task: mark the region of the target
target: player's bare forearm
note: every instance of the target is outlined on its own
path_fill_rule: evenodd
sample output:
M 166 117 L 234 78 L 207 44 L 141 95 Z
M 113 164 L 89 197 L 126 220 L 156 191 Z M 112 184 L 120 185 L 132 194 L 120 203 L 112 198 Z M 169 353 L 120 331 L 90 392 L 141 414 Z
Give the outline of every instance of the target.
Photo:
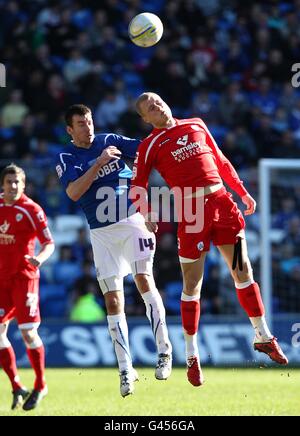
M 98 172 L 102 165 L 98 162 L 96 161 L 94 165 L 83 175 L 76 180 L 72 182 L 70 182 L 66 190 L 66 192 L 70 199 L 74 201 L 78 201 L 85 192 L 89 189 L 93 182 Z
M 50 242 L 43 245 L 42 246 L 40 251 L 36 256 L 32 256 L 26 255 L 25 257 L 27 260 L 32 266 L 39 267 L 53 254 L 55 247 L 54 242 Z
M 97 174 L 101 167 L 108 163 L 112 159 L 120 159 L 121 153 L 115 146 L 110 146 L 105 149 L 88 171 L 76 180 L 72 182 L 70 182 L 66 190 L 66 192 L 70 199 L 74 201 L 78 201 L 85 193 L 89 189 L 97 175 Z

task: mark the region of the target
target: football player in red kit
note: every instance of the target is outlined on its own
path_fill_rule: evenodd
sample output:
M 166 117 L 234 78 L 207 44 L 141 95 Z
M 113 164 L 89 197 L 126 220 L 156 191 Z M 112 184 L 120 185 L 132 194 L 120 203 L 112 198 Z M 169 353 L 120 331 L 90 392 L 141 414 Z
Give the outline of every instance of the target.
M 136 103 L 136 109 L 146 123 L 150 123 L 154 128 L 150 135 L 140 144 L 133 171 L 132 196 L 141 206 L 141 197 L 145 198 L 149 175 L 153 167 L 159 172 L 173 190 L 179 189 L 182 195 L 176 206 L 178 214 L 178 244 L 179 258 L 183 275 L 183 290 L 181 298 L 181 314 L 186 347 L 187 373 L 188 379 L 193 386 L 203 385 L 204 378 L 201 370 L 197 342 L 197 334 L 200 315 L 200 295 L 203 276 L 205 257 L 211 242 L 217 247 L 227 263 L 234 281 L 239 302 L 247 314 L 255 331 L 254 349 L 267 354 L 271 359 L 280 364 L 287 364 L 288 360 L 277 343 L 277 339 L 270 333 L 264 315 L 264 307 L 261 296 L 259 286 L 254 280 L 245 238 L 245 221 L 232 196 L 224 187 L 223 180 L 237 193 L 246 207 L 245 216 L 255 213 L 256 203 L 245 188 L 234 168 L 218 147 L 204 122 L 199 118 L 175 120 L 168 105 L 155 93 L 147 92 L 139 96 Z M 190 218 L 186 219 L 186 209 L 194 209 L 196 202 L 202 205 L 202 211 L 194 218 L 199 230 L 192 229 Z M 146 219 L 147 229 L 156 232 L 157 224 L 149 213 Z M 185 194 L 188 188 L 189 195 Z
M 0 197 L 0 349 L 0 365 L 9 377 L 12 386 L 13 396 L 12 410 L 23 405 L 23 410 L 30 410 L 36 407 L 40 401 L 47 393 L 47 387 L 44 374 L 45 370 L 45 356 L 44 347 L 37 330 L 40 323 L 39 300 L 39 267 L 50 257 L 54 250 L 54 243 L 47 224 L 47 219 L 41 207 L 24 194 L 25 184 L 25 173 L 22 169 L 11 163 L 1 171 L 0 182 L 3 192 Z M 25 344 L 29 360 L 36 376 L 33 389 L 31 393 L 22 385 L 17 371 L 15 354 L 7 336 L 8 324 L 14 317 L 16 319 Z M 34 254 L 35 241 L 37 237 L 42 247 L 38 254 Z

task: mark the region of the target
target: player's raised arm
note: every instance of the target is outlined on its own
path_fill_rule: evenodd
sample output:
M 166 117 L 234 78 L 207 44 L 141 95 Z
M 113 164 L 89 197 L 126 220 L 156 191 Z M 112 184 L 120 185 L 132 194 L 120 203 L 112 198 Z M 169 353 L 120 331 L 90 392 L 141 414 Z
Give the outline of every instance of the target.
M 114 146 L 110 146 L 106 148 L 96 160 L 95 162 L 88 171 L 80 177 L 73 181 L 69 182 L 69 183 L 66 189 L 66 192 L 70 199 L 74 201 L 78 201 L 86 192 L 90 187 L 94 180 L 100 168 L 110 161 L 112 159 L 120 159 L 121 155 L 121 151 Z
M 226 158 L 216 143 L 213 137 L 209 131 L 206 125 L 202 122 L 204 129 L 206 133 L 206 139 L 207 143 L 212 150 L 214 155 L 216 159 L 216 163 L 219 171 L 219 173 L 222 178 L 228 185 L 232 189 L 242 198 L 247 195 L 249 196 L 248 192 L 244 186 L 231 162 Z
M 141 142 L 141 141 L 137 139 L 133 139 L 125 136 L 113 133 L 109 133 L 111 134 L 108 134 L 105 141 L 107 146 L 113 145 L 117 147 L 122 153 L 122 156 L 127 157 L 133 159 L 135 158 L 137 150 Z
M 247 208 L 244 212 L 245 215 L 250 215 L 254 213 L 256 209 L 256 202 L 251 196 L 243 185 L 243 183 L 240 179 L 235 169 L 231 163 L 224 155 L 217 145 L 209 131 L 205 125 L 205 129 L 207 134 L 207 143 L 211 148 L 215 156 L 220 175 L 230 188 L 234 190 L 240 197 Z

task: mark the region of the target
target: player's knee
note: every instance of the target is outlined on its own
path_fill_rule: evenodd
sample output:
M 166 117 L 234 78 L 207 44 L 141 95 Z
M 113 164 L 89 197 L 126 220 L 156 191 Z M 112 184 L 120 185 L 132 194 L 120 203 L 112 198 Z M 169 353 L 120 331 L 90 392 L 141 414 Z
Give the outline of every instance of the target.
M 248 280 L 253 280 L 253 272 L 251 264 L 249 259 L 247 255 L 243 259 L 242 266 L 241 270 L 238 263 L 234 269 L 231 269 L 231 273 L 232 277 L 236 284 L 237 283 L 244 283 L 250 281 Z
M 145 274 L 136 274 L 135 276 L 135 280 L 138 290 L 142 293 L 144 293 L 150 291 L 153 287 L 153 281 L 152 281 L 150 276 Z
M 185 280 L 184 293 L 186 293 L 188 295 L 194 295 L 199 293 L 201 289 L 201 281 L 198 280 L 193 278 L 190 278 Z
M 106 295 L 105 293 L 105 299 L 106 307 L 108 314 L 112 314 L 111 315 L 120 313 L 121 309 L 122 311 L 123 304 L 120 297 L 118 295 L 112 294 L 109 291 Z
M 238 283 L 242 283 L 247 282 L 253 279 L 253 274 L 250 262 L 245 262 L 243 265 L 243 269 L 241 270 L 237 267 L 236 269 L 231 271 L 232 276 L 235 282 Z
M 36 329 L 20 329 L 24 342 L 29 346 L 35 345 L 36 343 L 40 341 L 40 339 Z

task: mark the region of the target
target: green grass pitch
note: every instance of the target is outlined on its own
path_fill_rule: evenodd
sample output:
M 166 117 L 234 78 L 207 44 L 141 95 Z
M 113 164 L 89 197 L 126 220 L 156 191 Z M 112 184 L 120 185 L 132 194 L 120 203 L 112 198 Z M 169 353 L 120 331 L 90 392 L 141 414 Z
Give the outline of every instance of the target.
M 56 415 L 77 416 L 93 415 L 100 416 L 157 416 L 249 415 L 300 415 L 300 369 L 286 368 L 272 369 L 268 368 L 252 369 L 224 369 L 204 368 L 205 384 L 199 388 L 192 387 L 187 381 L 184 368 L 175 368 L 169 380 L 165 381 L 159 381 L 154 378 L 154 369 L 148 368 L 137 368 L 140 376 L 140 381 L 136 383 L 135 395 L 124 398 L 119 395 L 119 381 L 117 369 L 47 369 L 47 376 L 49 393 L 36 410 L 31 412 L 16 411 L 10 412 L 11 397 L 10 386 L 4 373 L 0 371 L 0 416 L 9 415 L 21 415 L 52 416 Z M 20 373 L 23 383 L 30 389 L 33 381 L 33 374 L 31 370 L 21 370 Z

